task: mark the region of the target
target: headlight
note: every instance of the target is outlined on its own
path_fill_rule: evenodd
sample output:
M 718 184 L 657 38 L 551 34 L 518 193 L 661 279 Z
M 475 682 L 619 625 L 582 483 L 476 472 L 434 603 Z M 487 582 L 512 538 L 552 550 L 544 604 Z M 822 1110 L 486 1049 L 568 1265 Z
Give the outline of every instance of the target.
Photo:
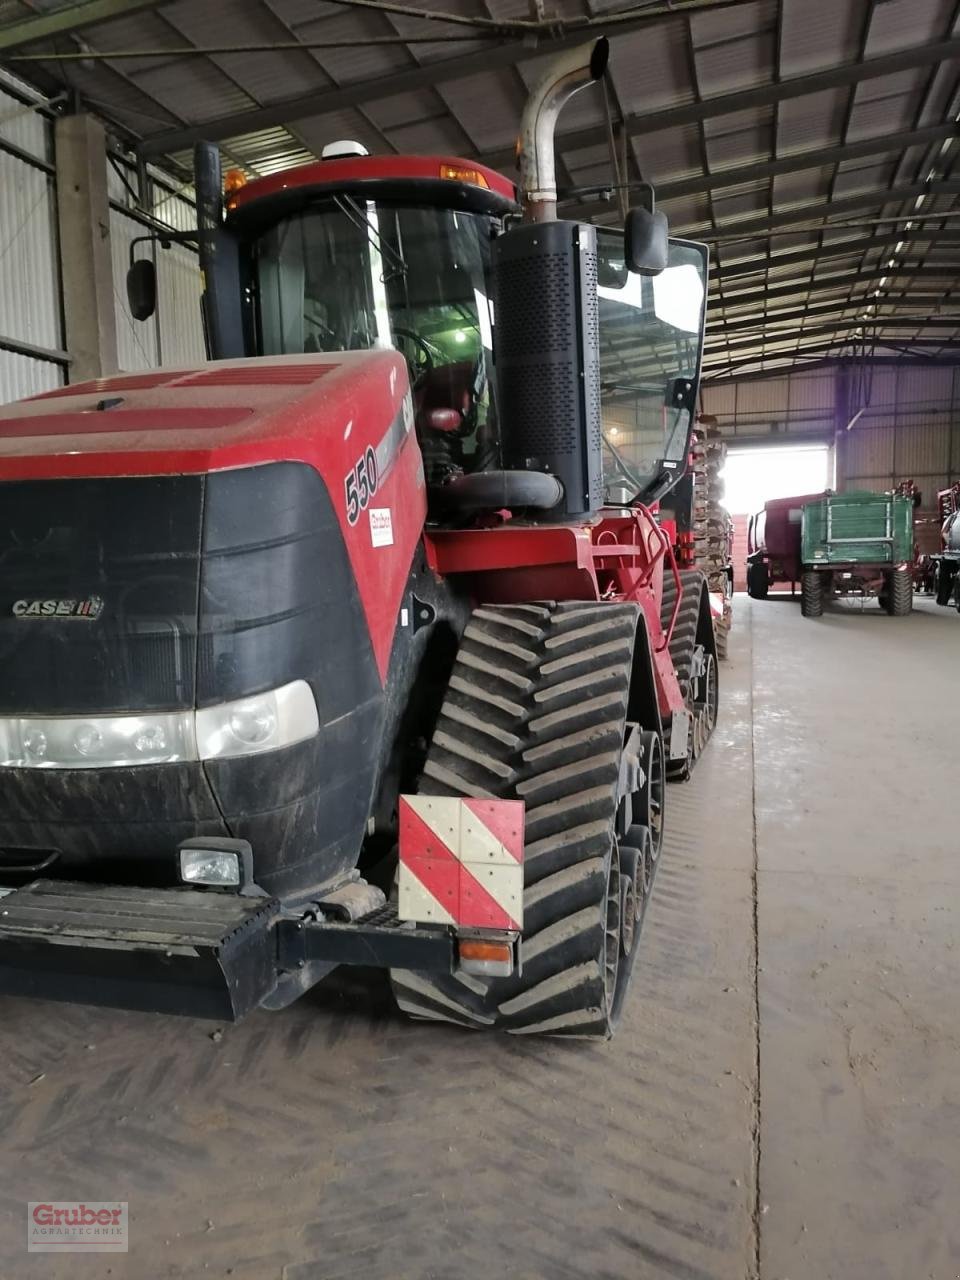
M 0 765 L 21 768 L 95 768 L 176 762 L 197 759 L 193 712 L 99 717 L 0 718 Z
M 181 849 L 179 853 L 181 878 L 183 882 L 218 887 L 239 887 L 241 883 L 240 860 L 237 853 L 197 849 Z
M 291 745 L 315 736 L 320 728 L 314 693 L 305 681 L 297 681 L 273 691 L 196 711 L 196 733 L 199 758 L 204 760 L 226 758 L 272 750 Z
M 301 679 L 275 690 L 196 711 L 131 715 L 80 717 L 0 717 L 0 766 L 23 768 L 86 769 L 171 763 L 227 758 L 279 749 L 313 737 L 319 732 L 319 718 L 315 699 L 309 684 Z

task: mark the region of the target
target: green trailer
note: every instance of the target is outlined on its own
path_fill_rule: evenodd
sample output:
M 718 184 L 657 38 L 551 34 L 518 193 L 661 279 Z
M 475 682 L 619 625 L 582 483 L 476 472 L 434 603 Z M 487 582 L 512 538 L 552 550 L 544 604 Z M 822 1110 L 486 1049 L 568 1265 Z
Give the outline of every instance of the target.
M 912 566 L 914 553 L 913 504 L 909 498 L 896 494 L 875 492 L 848 492 L 840 494 L 829 493 L 802 508 L 802 579 L 801 604 L 804 617 L 821 617 L 825 602 L 832 597 L 850 595 L 875 596 L 890 616 L 904 616 L 912 611 Z

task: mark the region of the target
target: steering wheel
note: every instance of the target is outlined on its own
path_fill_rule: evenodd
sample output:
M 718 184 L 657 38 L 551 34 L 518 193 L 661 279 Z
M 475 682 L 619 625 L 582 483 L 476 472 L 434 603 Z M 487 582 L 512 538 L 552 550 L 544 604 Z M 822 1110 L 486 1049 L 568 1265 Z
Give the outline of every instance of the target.
M 435 366 L 435 349 L 421 335 L 410 329 L 395 327 L 393 333 L 398 347 L 407 360 L 410 367 L 414 385 L 418 384 Z M 404 344 L 408 344 L 409 350 L 403 350 Z

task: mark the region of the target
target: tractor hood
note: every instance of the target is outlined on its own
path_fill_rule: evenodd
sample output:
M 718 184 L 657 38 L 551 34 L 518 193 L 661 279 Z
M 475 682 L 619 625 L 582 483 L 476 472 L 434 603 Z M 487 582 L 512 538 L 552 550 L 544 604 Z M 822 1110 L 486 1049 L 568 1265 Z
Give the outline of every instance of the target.
M 160 370 L 81 383 L 0 408 L 0 480 L 129 475 L 193 474 L 280 461 L 305 462 L 322 472 L 332 439 L 339 443 L 349 437 L 353 424 L 365 420 L 392 422 L 412 418 L 405 361 L 395 351 L 364 351 L 209 363 L 196 368 Z
M 415 442 L 405 364 L 395 352 L 384 351 L 224 363 L 100 380 L 0 409 L 0 861 L 58 859 L 56 875 L 121 883 L 169 883 L 179 841 L 202 835 L 230 835 L 251 841 L 263 887 L 283 895 L 336 879 L 354 865 L 369 810 L 391 650 L 425 509 L 421 458 Z M 277 712 L 264 712 L 270 735 L 262 751 L 223 745 L 227 731 L 243 743 L 251 708 L 279 706 L 293 689 L 306 718 L 292 735 L 274 734 Z M 218 742 L 201 748 L 202 724 L 220 725 Z

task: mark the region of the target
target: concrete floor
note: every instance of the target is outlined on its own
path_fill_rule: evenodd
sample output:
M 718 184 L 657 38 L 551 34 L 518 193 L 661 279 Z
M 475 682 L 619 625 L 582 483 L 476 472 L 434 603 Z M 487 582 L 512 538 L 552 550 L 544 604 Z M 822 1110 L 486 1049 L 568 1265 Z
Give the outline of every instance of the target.
M 755 1280 L 954 1280 L 960 1273 L 960 1003 L 957 998 L 958 885 L 956 838 L 944 829 L 946 777 L 936 743 L 960 708 L 960 618 L 924 603 L 909 620 L 847 611 L 806 623 L 790 600 L 738 601 L 732 661 L 725 666 L 721 726 L 691 785 L 670 789 L 669 840 L 621 1034 L 610 1046 L 516 1040 L 400 1021 L 378 976 L 359 972 L 330 980 L 284 1014 L 258 1014 L 218 1035 L 210 1023 L 0 1000 L 0 1277 L 236 1277 L 240 1280 L 422 1280 L 500 1274 L 523 1280 Z M 132 1245 L 129 1255 L 25 1255 L 26 1201 L 71 1198 L 129 1200 Z

